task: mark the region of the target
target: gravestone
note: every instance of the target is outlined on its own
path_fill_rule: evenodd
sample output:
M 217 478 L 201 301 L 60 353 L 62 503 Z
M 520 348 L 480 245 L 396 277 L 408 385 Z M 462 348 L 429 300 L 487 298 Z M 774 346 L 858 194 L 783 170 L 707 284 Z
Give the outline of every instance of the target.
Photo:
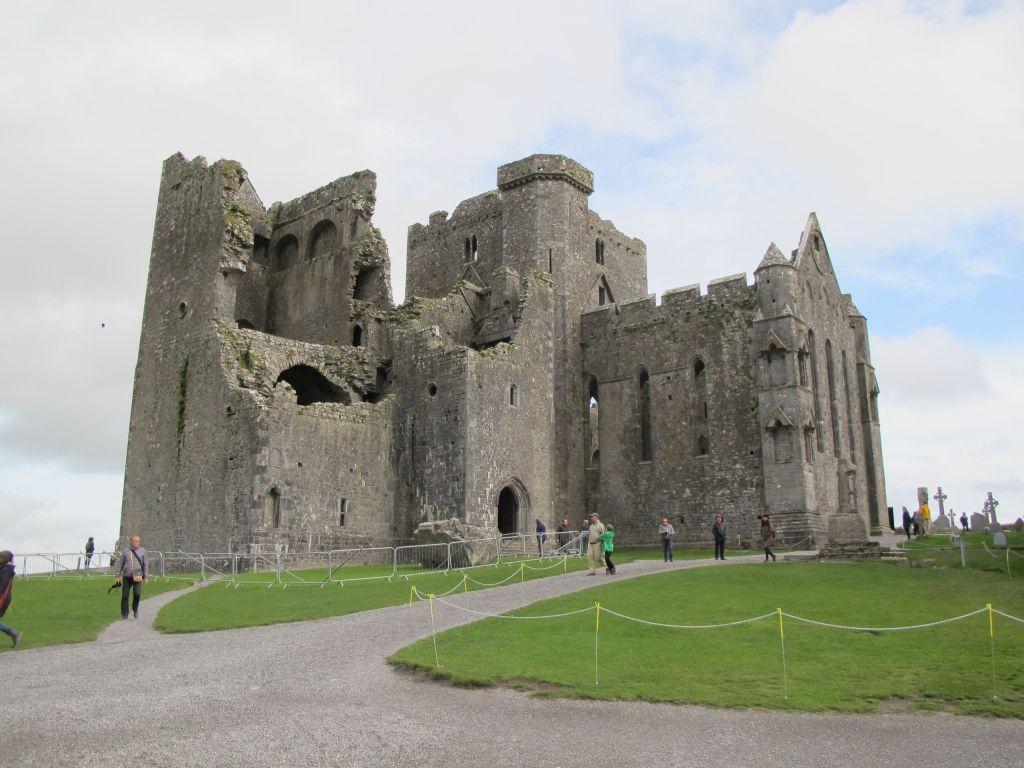
M 987 516 L 979 513 L 973 513 L 970 517 L 970 530 L 972 533 L 977 532 L 985 532 L 989 522 Z
M 943 515 L 939 515 L 934 521 L 931 527 L 933 533 L 949 533 L 951 530 L 951 526 L 948 518 Z
M 1007 547 L 1007 538 L 1005 533 L 1001 530 L 994 533 L 993 536 L 993 546 L 1000 547 Z

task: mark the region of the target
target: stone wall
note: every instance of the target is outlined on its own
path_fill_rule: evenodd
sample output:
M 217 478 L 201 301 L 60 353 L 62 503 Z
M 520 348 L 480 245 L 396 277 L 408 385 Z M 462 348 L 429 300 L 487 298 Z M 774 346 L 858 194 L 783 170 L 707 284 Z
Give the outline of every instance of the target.
M 614 525 L 623 542 L 656 543 L 659 518 L 668 516 L 678 532 L 680 544 L 710 543 L 714 515 L 723 514 L 729 523 L 731 536 L 752 540 L 757 515 L 764 512 L 759 434 L 754 387 L 754 361 L 749 341 L 754 295 L 741 276 L 710 284 L 704 297 L 696 286 L 665 293 L 659 306 L 652 297 L 583 315 L 583 369 L 597 380 L 599 457 L 586 472 L 597 494 L 586 503 Z M 649 449 L 644 450 L 642 428 L 642 371 L 649 377 Z M 581 421 L 589 417 L 589 411 L 581 408 Z

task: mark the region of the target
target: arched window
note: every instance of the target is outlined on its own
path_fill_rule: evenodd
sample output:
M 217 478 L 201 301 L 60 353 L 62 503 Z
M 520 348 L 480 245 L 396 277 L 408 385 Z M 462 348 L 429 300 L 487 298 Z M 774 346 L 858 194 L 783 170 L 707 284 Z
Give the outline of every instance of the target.
M 510 406 L 514 407 L 518 407 L 520 403 L 519 400 L 519 393 L 517 385 L 512 384 L 509 389 L 509 402 Z
M 323 220 L 315 226 L 311 233 L 309 245 L 307 253 L 307 260 L 312 260 L 329 256 L 333 251 L 337 237 L 337 232 L 336 227 L 332 221 L 328 220 Z
M 478 261 L 478 253 L 477 238 L 474 234 L 471 239 L 471 261 Z
M 584 402 L 584 441 L 585 461 L 587 467 L 597 468 L 599 465 L 598 461 L 600 444 L 599 435 L 598 381 L 595 377 L 591 376 L 585 381 Z
M 706 375 L 706 367 L 704 362 L 701 358 L 697 358 L 694 363 L 694 417 L 697 422 L 701 423 L 706 421 L 709 415 L 708 406 Z
M 604 286 L 599 286 L 599 306 L 603 306 L 606 302 L 606 294 Z
M 813 463 L 814 459 L 814 450 L 812 432 L 813 430 L 809 427 L 805 427 L 803 431 L 805 461 L 808 463 Z
M 350 398 L 345 391 L 326 378 L 320 371 L 308 365 L 300 364 L 288 368 L 279 375 L 277 382 L 284 381 L 290 385 L 296 393 L 298 406 L 306 406 L 318 403 L 337 403 L 350 404 Z
M 637 379 L 638 415 L 639 447 L 639 461 L 652 461 L 652 439 L 650 378 L 646 369 L 640 368 Z
M 353 326 L 352 337 L 352 346 L 357 347 L 362 346 L 362 337 L 363 331 L 360 325 L 357 324 Z
M 777 463 L 787 463 L 792 461 L 793 455 L 792 435 L 793 431 L 789 425 L 777 421 L 769 430 L 771 438 L 772 454 L 773 460 Z
M 295 264 L 298 253 L 298 241 L 294 235 L 286 235 L 278 242 L 274 252 L 274 260 L 273 267 L 275 271 L 282 271 L 290 268 Z
M 281 500 L 279 490 L 275 487 L 270 489 L 266 497 L 266 521 L 269 526 L 275 529 L 280 528 L 281 522 Z
M 829 399 L 830 417 L 832 429 L 834 453 L 837 457 L 841 455 L 841 449 L 838 408 L 832 345 L 831 341 L 826 339 L 826 357 L 827 379 L 829 394 Z
M 788 376 L 786 366 L 786 351 L 773 344 L 769 348 L 767 354 L 768 382 L 769 386 L 782 386 L 788 384 Z
M 603 240 L 597 239 L 595 242 L 595 262 L 600 265 L 605 265 L 605 244 Z
M 356 300 L 365 301 L 372 301 L 377 298 L 379 291 L 379 279 L 380 267 L 375 265 L 365 265 L 359 269 L 354 286 L 353 295 Z
M 811 377 L 814 412 L 817 440 L 817 450 L 822 453 L 824 449 L 822 430 L 822 421 L 816 351 L 815 336 L 813 330 L 809 330 L 807 340 L 810 359 Z
M 707 456 L 710 452 L 710 443 L 708 438 L 705 434 L 701 434 L 698 438 L 696 444 L 696 456 Z
M 809 355 L 806 346 L 802 346 L 798 352 L 798 373 L 800 386 L 807 387 L 808 385 L 808 380 L 807 359 Z

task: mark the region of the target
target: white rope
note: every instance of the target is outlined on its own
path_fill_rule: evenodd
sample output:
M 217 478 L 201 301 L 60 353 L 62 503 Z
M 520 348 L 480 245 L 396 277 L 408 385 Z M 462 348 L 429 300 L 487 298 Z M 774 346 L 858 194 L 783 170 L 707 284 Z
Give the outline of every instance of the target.
M 491 587 L 501 585 L 508 582 L 515 577 L 519 575 L 519 569 L 516 569 L 506 578 L 494 583 L 484 582 L 479 581 L 471 577 L 466 574 L 467 580 L 477 585 Z
M 464 612 L 486 617 L 503 619 L 518 620 L 533 620 L 561 618 L 586 613 L 594 610 L 593 606 L 588 607 L 574 611 L 563 613 L 538 616 L 520 616 L 504 614 L 496 614 L 479 611 L 444 600 L 435 595 L 435 600 L 438 602 Z
M 999 556 L 994 553 L 993 553 L 985 542 L 981 542 L 987 554 L 988 554 L 995 559 Z
M 986 612 L 988 608 L 982 608 L 963 615 L 932 622 L 914 625 L 891 627 L 860 627 L 828 623 L 806 618 L 783 612 L 783 615 L 792 619 L 815 625 L 836 629 L 872 632 L 901 631 L 926 628 L 937 626 L 958 621 Z
M 542 571 L 549 570 L 553 568 L 558 567 L 563 565 L 563 557 L 550 565 L 535 568 L 527 565 L 525 561 L 522 565 L 524 567 L 528 570 L 537 571 Z
M 436 594 L 433 596 L 437 599 L 450 595 L 462 588 L 463 584 L 461 579 L 455 586 L 446 592 L 441 594 Z M 413 586 L 413 591 L 419 599 L 427 599 L 429 594 L 422 593 Z
M 997 609 L 993 609 L 993 612 L 1000 615 L 1004 617 L 1018 622 L 1024 624 L 1024 619 L 1008 614 Z
M 684 629 L 711 629 L 729 627 L 755 622 L 776 616 L 775 612 L 751 618 L 718 624 L 696 625 L 684 625 L 655 622 L 625 615 L 602 606 L 602 613 L 607 613 L 623 619 L 647 625 L 667 628 Z

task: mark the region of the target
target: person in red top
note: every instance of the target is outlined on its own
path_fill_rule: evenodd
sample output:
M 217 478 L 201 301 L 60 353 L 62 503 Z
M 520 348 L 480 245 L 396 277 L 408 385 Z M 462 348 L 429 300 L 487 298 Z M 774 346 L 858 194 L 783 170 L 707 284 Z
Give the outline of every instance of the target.
M 13 553 L 8 550 L 2 550 L 0 554 L 0 617 L 4 616 L 12 601 L 12 590 L 15 573 L 13 562 Z M 9 636 L 15 648 L 20 641 L 22 633 L 10 627 L 4 623 L 0 621 L 0 632 Z

